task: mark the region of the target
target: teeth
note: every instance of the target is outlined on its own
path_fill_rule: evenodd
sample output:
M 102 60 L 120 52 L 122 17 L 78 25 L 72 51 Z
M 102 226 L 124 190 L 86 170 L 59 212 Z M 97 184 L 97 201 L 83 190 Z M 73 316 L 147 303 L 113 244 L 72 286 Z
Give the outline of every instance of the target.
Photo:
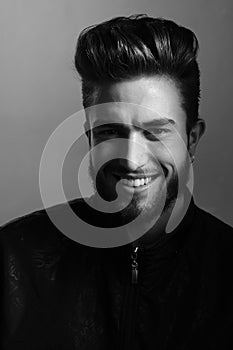
M 125 179 L 121 179 L 122 183 L 129 186 L 134 186 L 134 181 L 132 180 Z
M 151 181 L 151 177 L 147 177 L 147 178 L 138 179 L 132 180 L 134 179 L 126 179 L 122 178 L 121 180 L 122 184 L 124 184 L 131 187 L 137 187 L 141 186 L 146 185 Z

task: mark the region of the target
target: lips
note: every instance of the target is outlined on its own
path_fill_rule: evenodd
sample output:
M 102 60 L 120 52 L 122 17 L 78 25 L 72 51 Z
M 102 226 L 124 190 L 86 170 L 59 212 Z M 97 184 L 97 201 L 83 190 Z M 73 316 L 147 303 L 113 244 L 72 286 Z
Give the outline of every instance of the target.
M 140 178 L 132 179 L 128 179 L 122 178 L 121 181 L 122 184 L 132 187 L 138 187 L 146 185 L 150 182 L 151 182 L 151 177 L 145 177 L 147 178 L 143 178 L 139 179 Z
M 120 175 L 118 174 L 114 176 L 118 179 L 116 180 L 120 181 L 123 185 L 130 187 L 142 187 L 147 185 L 150 184 L 151 181 L 157 177 L 157 175 L 144 176 L 140 175 L 136 176 L 126 175 Z

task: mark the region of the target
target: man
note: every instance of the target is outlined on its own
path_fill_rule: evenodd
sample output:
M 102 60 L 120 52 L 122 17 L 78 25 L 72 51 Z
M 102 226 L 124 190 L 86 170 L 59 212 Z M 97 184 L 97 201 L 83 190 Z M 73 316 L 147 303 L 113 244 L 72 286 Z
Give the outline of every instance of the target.
M 231 274 L 232 265 L 233 229 L 196 206 L 190 192 L 190 173 L 197 145 L 205 129 L 205 122 L 198 118 L 198 105 L 200 88 L 198 64 L 196 60 L 198 45 L 195 35 L 189 30 L 170 21 L 141 16 L 119 17 L 84 30 L 79 37 L 75 57 L 75 65 L 82 79 L 83 104 L 86 111 L 86 121 L 85 128 L 90 147 L 90 172 L 96 192 L 90 199 L 78 199 L 70 203 L 72 209 L 83 221 L 97 228 L 118 229 L 119 242 L 108 248 L 85 246 L 70 239 L 52 223 L 46 210 L 35 212 L 5 225 L 1 230 L 1 325 L 3 349 L 121 349 L 227 349 L 232 343 L 233 312 Z M 121 232 L 131 233 L 123 244 L 120 237 Z M 62 217 L 62 208 L 56 209 Z

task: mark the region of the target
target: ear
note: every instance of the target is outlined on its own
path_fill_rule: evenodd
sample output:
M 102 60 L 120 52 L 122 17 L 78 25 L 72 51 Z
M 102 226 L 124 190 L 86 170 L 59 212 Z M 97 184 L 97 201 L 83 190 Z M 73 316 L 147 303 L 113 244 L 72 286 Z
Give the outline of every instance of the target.
M 88 139 L 89 146 L 91 147 L 91 132 L 90 127 L 88 121 L 85 121 L 84 125 L 85 133 Z
M 201 137 L 204 133 L 206 129 L 206 125 L 204 120 L 202 119 L 198 119 L 194 126 L 192 128 L 190 132 L 189 131 L 188 140 L 189 150 L 190 156 L 194 156 L 196 149 L 198 143 Z

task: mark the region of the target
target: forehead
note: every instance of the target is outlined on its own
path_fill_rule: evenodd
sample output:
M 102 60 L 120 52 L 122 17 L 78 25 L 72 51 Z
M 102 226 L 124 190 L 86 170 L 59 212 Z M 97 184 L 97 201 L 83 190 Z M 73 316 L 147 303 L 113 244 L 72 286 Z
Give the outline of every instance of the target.
M 157 120 L 165 119 L 174 120 L 175 123 L 185 123 L 186 117 L 181 104 L 181 98 L 179 90 L 173 81 L 165 77 L 159 77 L 142 77 L 137 79 L 114 83 L 110 85 L 102 87 L 100 96 L 98 100 L 98 104 L 93 108 L 91 121 L 102 120 L 107 122 L 111 121 L 134 124 L 133 123 L 139 124 L 150 122 Z

